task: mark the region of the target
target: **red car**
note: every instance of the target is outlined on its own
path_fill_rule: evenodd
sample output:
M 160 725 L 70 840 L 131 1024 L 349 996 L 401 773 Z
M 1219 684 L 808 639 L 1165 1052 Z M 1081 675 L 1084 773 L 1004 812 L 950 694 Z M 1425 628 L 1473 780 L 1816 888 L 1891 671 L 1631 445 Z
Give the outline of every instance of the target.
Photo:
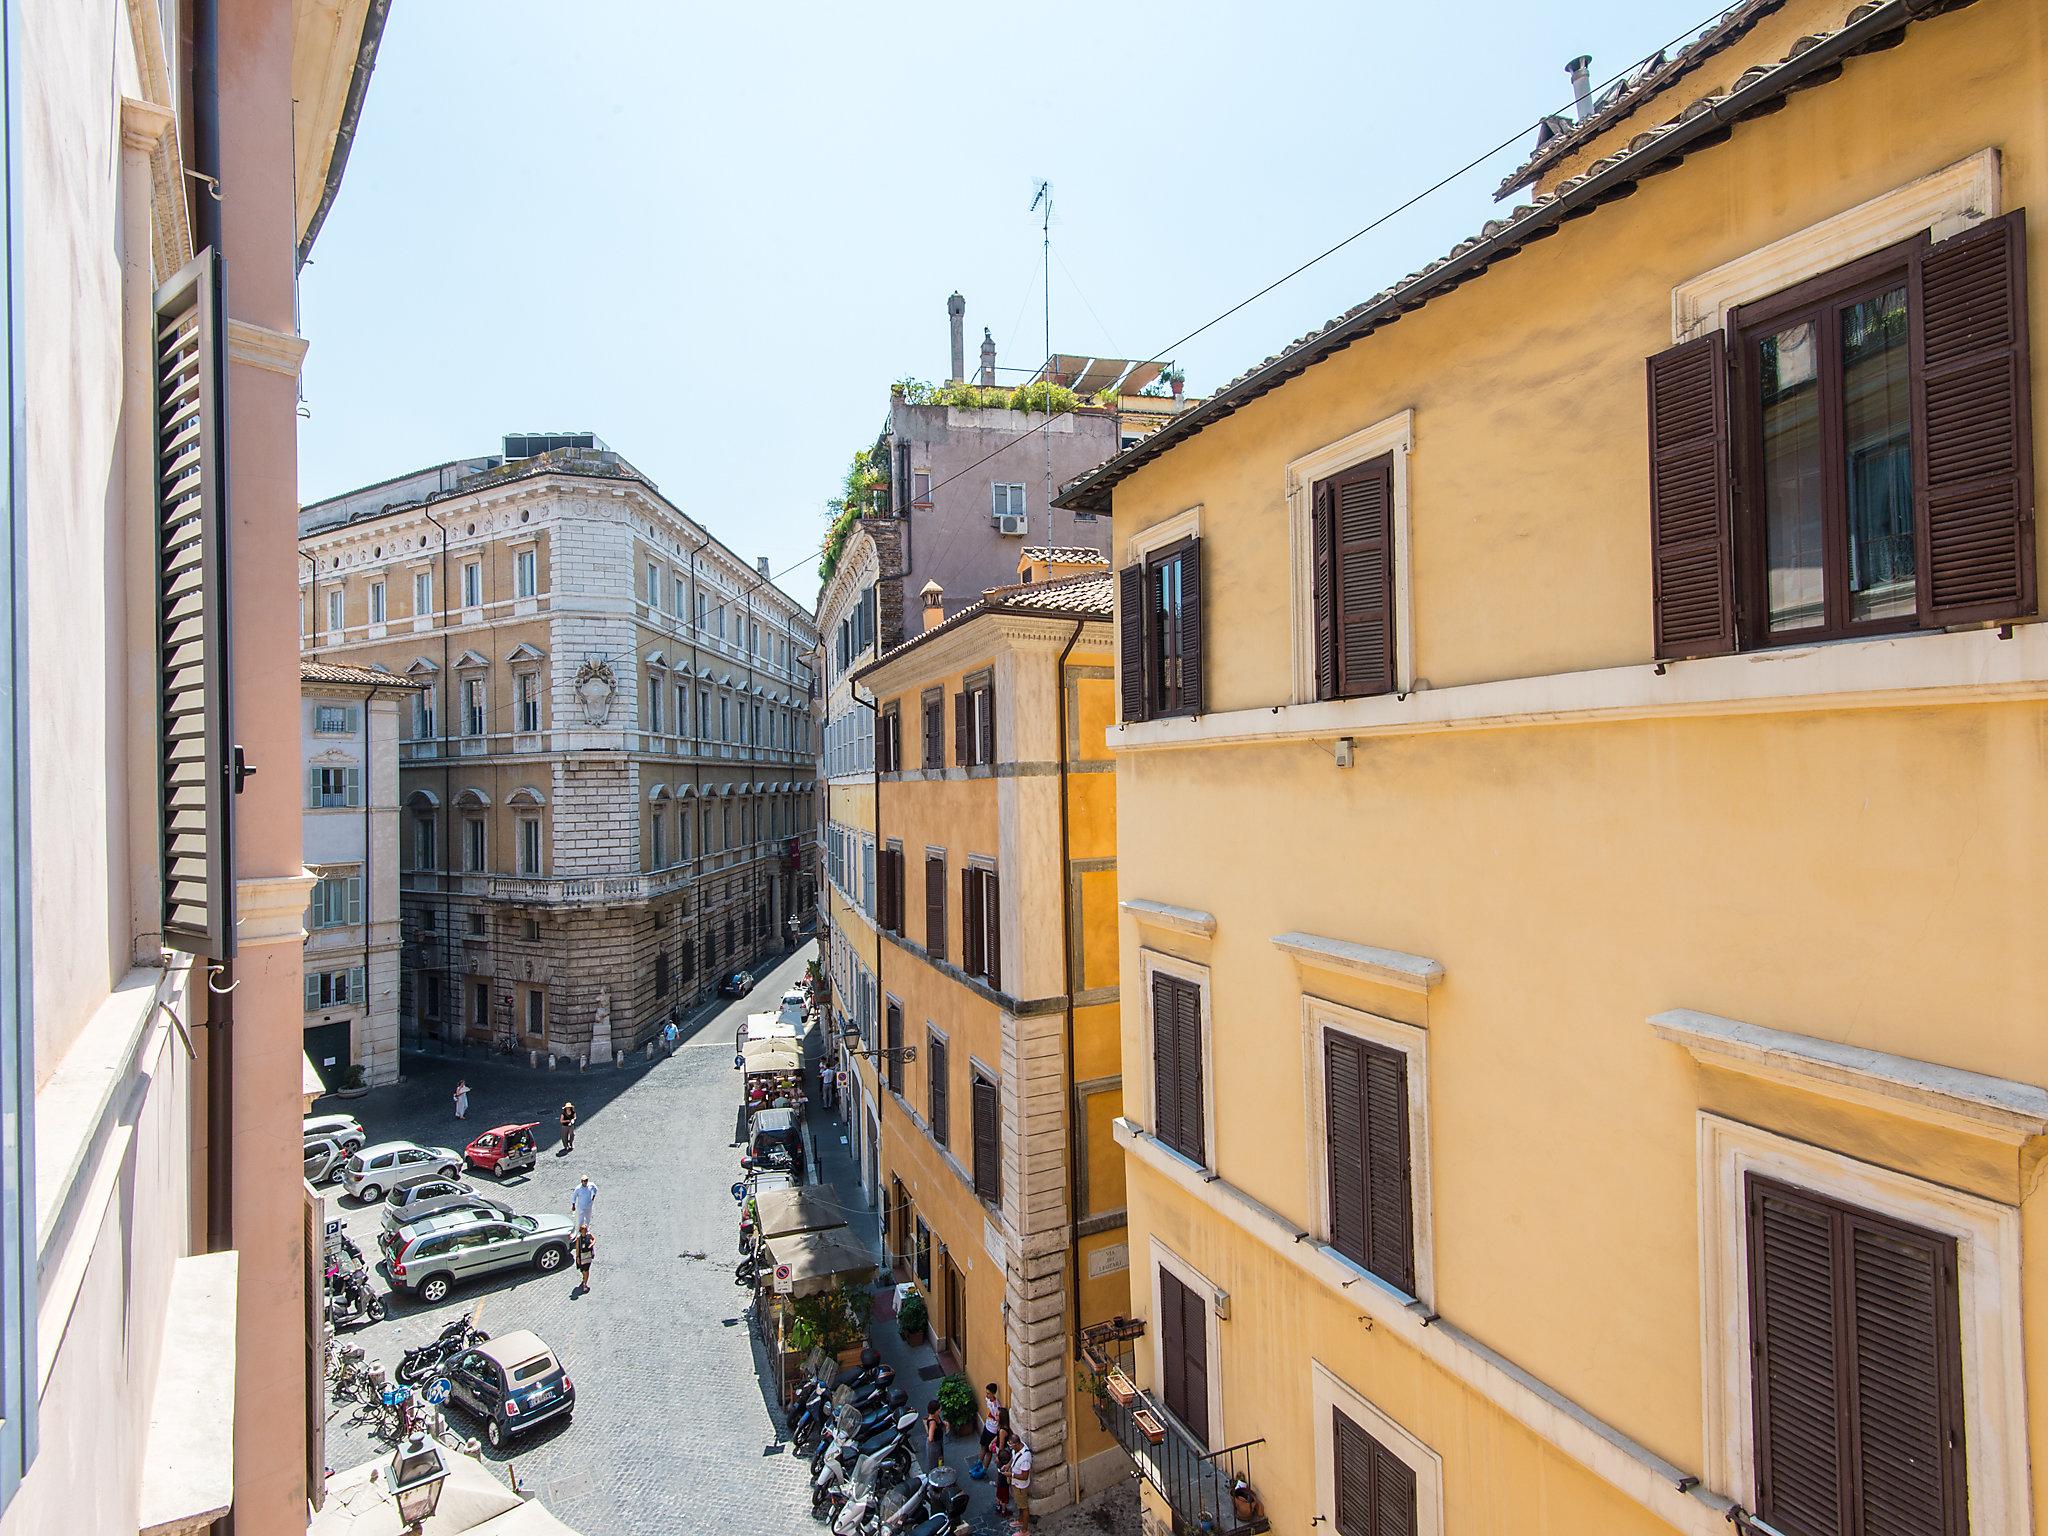
M 498 1126 L 477 1137 L 464 1150 L 464 1162 L 471 1170 L 490 1173 L 501 1179 L 535 1168 L 537 1161 L 537 1141 L 534 1133 L 537 1123 Z

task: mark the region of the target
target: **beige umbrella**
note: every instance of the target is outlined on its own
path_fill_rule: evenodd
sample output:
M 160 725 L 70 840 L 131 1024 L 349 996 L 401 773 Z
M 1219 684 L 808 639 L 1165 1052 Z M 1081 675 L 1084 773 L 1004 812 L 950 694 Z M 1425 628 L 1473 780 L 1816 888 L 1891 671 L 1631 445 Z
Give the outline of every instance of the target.
M 828 1184 L 767 1190 L 758 1194 L 755 1199 L 758 1231 L 764 1239 L 803 1232 L 823 1230 L 847 1225 L 836 1186 Z
M 447 1474 L 435 1512 L 420 1528 L 424 1536 L 456 1536 L 460 1533 L 477 1533 L 481 1536 L 578 1536 L 574 1531 L 540 1505 L 523 1499 L 491 1474 L 478 1459 L 442 1448 Z M 328 1481 L 324 1502 L 308 1527 L 308 1536 L 402 1536 L 405 1530 L 389 1487 L 390 1457 L 335 1473 Z
M 844 1225 L 827 1229 L 788 1234 L 766 1240 L 765 1246 L 769 1264 L 762 1272 L 764 1283 L 772 1284 L 774 1267 L 787 1263 L 791 1270 L 791 1295 L 802 1296 L 829 1291 L 842 1282 L 856 1277 L 871 1278 L 877 1269 L 877 1259 L 864 1243 Z

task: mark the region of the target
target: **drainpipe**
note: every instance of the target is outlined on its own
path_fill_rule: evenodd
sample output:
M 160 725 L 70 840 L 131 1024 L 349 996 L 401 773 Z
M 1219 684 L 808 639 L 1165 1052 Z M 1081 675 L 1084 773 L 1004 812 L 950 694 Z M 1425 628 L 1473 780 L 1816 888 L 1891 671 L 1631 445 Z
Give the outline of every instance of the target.
M 876 1071 L 875 1160 L 876 1183 L 875 1198 L 880 1201 L 882 1190 L 881 1130 L 884 1120 L 882 1096 L 885 1091 L 884 1064 L 879 1054 L 870 1057 Z M 874 1021 L 878 1042 L 886 1042 L 885 1024 L 887 1006 L 883 969 L 885 944 L 881 937 L 881 924 L 877 922 L 877 942 L 875 970 L 877 1015 Z M 879 904 L 883 842 L 883 826 L 880 811 L 880 769 L 871 745 L 871 776 L 874 830 L 877 870 L 877 895 Z M 864 701 L 850 685 L 849 695 L 853 702 L 867 708 L 871 715 L 871 744 L 878 725 L 878 704 L 872 693 Z M 884 1234 L 884 1247 L 886 1253 L 888 1237 Z
M 452 769 L 445 746 L 450 737 L 446 729 L 451 702 L 452 658 L 448 621 L 450 590 L 448 583 L 449 530 L 432 511 L 430 504 L 422 503 L 421 512 L 439 531 L 440 545 L 435 617 L 441 633 L 442 665 L 437 687 L 440 695 L 435 714 L 436 749 L 443 780 L 441 818 L 449 834 L 438 851 L 442 866 L 455 857 L 456 840 L 453 816 Z M 460 994 L 455 966 L 456 936 L 453 927 L 452 897 L 445 868 L 436 871 L 440 886 L 442 918 L 441 946 L 443 955 L 444 994 L 441 1000 L 445 1027 L 450 1008 L 459 1027 L 467 1001 Z
M 1069 1212 L 1069 1276 L 1073 1310 L 1073 1328 L 1070 1336 L 1074 1359 L 1080 1355 L 1081 1311 L 1078 1192 L 1079 1188 L 1080 1104 L 1074 1089 L 1075 1024 L 1073 954 L 1075 941 L 1071 897 L 1071 861 L 1067 708 L 1064 682 L 1066 661 L 1082 634 L 1086 620 L 1078 620 L 1055 665 L 1055 684 L 1060 817 L 1060 886 L 1065 1056 L 1067 1073 L 1067 1196 Z
M 373 704 L 383 685 L 372 685 L 365 698 L 363 736 L 364 745 L 362 826 L 364 843 L 363 862 L 364 871 L 363 952 L 365 978 L 361 1002 L 366 1036 L 371 1022 L 371 1011 L 369 1007 L 372 935 L 374 920 L 374 842 L 372 818 L 372 803 L 374 799 L 373 768 Z
M 699 690 L 703 684 L 701 638 L 698 610 L 700 599 L 697 571 L 697 558 L 712 540 L 707 527 L 702 541 L 689 554 L 691 612 L 686 615 L 690 625 L 692 657 L 692 685 L 689 706 L 694 727 L 690 733 L 694 746 L 692 757 L 693 793 L 689 814 L 696 821 L 699 834 L 696 862 L 701 869 L 707 858 L 703 835 L 702 771 L 708 721 L 698 711 Z M 703 893 L 694 879 L 691 887 L 697 912 L 693 922 L 692 955 L 697 999 L 701 997 L 713 970 L 702 953 L 705 921 Z

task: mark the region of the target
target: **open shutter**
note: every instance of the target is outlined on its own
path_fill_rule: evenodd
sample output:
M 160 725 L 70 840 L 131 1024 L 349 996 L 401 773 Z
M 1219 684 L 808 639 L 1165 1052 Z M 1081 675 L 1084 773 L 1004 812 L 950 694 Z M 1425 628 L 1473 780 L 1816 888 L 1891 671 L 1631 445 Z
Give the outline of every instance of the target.
M 1153 1133 L 1170 1146 L 1178 1147 L 1180 1139 L 1180 1078 L 1178 1064 L 1180 1038 L 1176 1009 L 1176 980 L 1162 973 L 1155 973 L 1152 979 L 1153 1059 L 1154 1082 Z
M 1352 1036 L 1330 1031 L 1325 1038 L 1325 1086 L 1331 1246 L 1361 1265 L 1367 1262 L 1367 1209 L 1364 1140 L 1364 1055 L 1361 1043 Z
M 1917 514 L 1924 557 L 1917 576 L 1922 621 L 1945 624 L 2029 615 L 2035 607 L 2034 534 L 2024 218 L 2020 209 L 1921 252 L 1914 266 L 1912 368 Z
M 1840 1474 L 1847 1427 L 1839 1392 L 1837 1282 L 1831 1209 L 1792 1190 L 1750 1179 L 1748 1206 L 1758 1514 L 1783 1530 L 1833 1532 L 1842 1529 L 1846 1495 Z
M 980 976 L 982 967 L 982 930 L 979 900 L 979 871 L 969 867 L 961 870 L 962 951 L 961 967 L 968 976 Z
M 1361 1041 L 1364 1070 L 1364 1135 L 1367 1171 L 1366 1190 L 1369 1230 L 1369 1269 L 1411 1295 L 1415 1292 L 1412 1232 L 1412 1208 L 1407 1109 L 1406 1058 L 1401 1052 Z
M 1349 698 L 1393 691 L 1394 685 L 1394 620 L 1392 540 L 1392 456 L 1384 456 L 1344 472 L 1333 481 L 1333 562 L 1336 585 L 1335 618 L 1335 658 L 1339 694 Z
M 199 254 L 155 294 L 156 555 L 161 941 L 168 948 L 220 961 L 235 951 L 232 802 L 235 786 L 229 692 L 228 532 L 223 281 L 222 265 L 209 248 Z
M 1149 717 L 1147 683 L 1145 573 L 1142 563 L 1124 567 L 1118 574 L 1117 606 L 1119 643 L 1120 715 L 1123 722 L 1141 721 Z
M 973 1175 L 976 1194 L 982 1200 L 993 1203 L 999 1201 L 1001 1192 L 1000 1165 L 999 1099 L 996 1084 L 978 1075 L 973 1079 Z
M 1655 654 L 1662 660 L 1723 653 L 1735 650 L 1730 442 L 1725 343 L 1718 331 L 1650 357 L 1647 361 Z
M 991 987 L 1000 988 L 1002 976 L 1000 930 L 1001 912 L 998 875 L 993 871 L 983 871 L 979 912 L 985 929 L 984 975 Z
M 943 959 L 946 953 L 945 915 L 945 859 L 941 856 L 927 855 L 925 867 L 925 946 L 928 958 Z
M 1201 539 L 1196 537 L 1186 541 L 1176 558 L 1180 566 L 1181 605 L 1177 619 L 1180 662 L 1180 706 L 1183 711 L 1199 715 L 1205 710 L 1205 685 L 1202 650 Z
M 1336 600 L 1332 544 L 1332 488 L 1327 480 L 1314 486 L 1311 511 L 1311 524 L 1315 689 L 1317 699 L 1329 699 L 1336 696 L 1335 612 Z

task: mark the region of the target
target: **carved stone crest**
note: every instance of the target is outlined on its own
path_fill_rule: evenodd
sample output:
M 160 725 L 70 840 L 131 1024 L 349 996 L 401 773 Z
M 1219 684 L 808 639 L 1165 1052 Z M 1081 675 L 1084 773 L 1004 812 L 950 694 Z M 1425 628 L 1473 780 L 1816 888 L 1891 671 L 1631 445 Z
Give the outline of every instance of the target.
M 575 679 L 575 691 L 581 713 L 586 725 L 600 726 L 606 723 L 610 714 L 617 687 L 615 675 L 607 663 L 599 659 L 582 664 Z

